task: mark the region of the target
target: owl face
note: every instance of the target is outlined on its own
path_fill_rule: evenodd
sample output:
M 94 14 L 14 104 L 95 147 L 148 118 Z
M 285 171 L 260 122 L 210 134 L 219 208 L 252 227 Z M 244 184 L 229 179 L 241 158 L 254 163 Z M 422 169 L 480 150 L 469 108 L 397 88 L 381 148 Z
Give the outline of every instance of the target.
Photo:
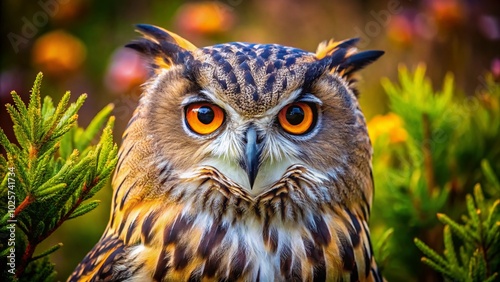
M 241 43 L 237 42 L 199 48 L 169 32 L 155 27 L 142 25 L 137 28 L 145 35 L 144 39 L 128 45 L 144 54 L 151 62 L 153 75 L 145 87 L 146 91 L 143 98 L 147 123 L 146 134 L 153 142 L 159 161 L 166 160 L 173 175 L 181 179 L 192 179 L 192 172 L 208 168 L 215 171 L 251 197 L 256 197 L 272 189 L 275 184 L 286 177 L 291 168 L 303 167 L 319 181 L 327 183 L 342 178 L 346 172 L 363 174 L 370 169 L 371 148 L 365 125 L 352 84 L 354 72 L 379 57 L 383 53 L 376 51 L 356 53 L 353 45 L 357 40 L 324 43 L 315 54 L 286 46 Z

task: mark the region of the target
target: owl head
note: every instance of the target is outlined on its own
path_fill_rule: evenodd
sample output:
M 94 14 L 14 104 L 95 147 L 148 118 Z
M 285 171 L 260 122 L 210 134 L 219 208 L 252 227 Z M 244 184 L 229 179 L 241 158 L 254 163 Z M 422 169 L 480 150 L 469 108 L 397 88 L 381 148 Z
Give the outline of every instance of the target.
M 358 40 L 352 39 L 339 42 L 330 41 L 321 43 L 315 53 L 275 44 L 255 44 L 235 42 L 199 48 L 174 33 L 149 25 L 138 25 L 137 29 L 144 37 L 126 46 L 143 54 L 149 63 L 152 76 L 144 86 L 144 91 L 136 116 L 143 120 L 140 136 L 146 139 L 151 152 L 154 152 L 153 160 L 148 156 L 136 159 L 137 166 L 154 164 L 157 169 L 158 184 L 154 195 L 163 195 L 165 189 L 178 189 L 177 194 L 198 193 L 195 188 L 166 187 L 162 184 L 196 181 L 199 188 L 208 178 L 227 188 L 225 193 L 221 187 L 222 193 L 235 194 L 250 201 L 281 189 L 297 179 L 308 185 L 316 185 L 324 190 L 297 191 L 298 197 L 328 201 L 371 201 L 371 157 L 372 151 L 364 119 L 357 100 L 357 92 L 354 86 L 356 72 L 382 55 L 381 51 L 358 52 L 354 46 Z

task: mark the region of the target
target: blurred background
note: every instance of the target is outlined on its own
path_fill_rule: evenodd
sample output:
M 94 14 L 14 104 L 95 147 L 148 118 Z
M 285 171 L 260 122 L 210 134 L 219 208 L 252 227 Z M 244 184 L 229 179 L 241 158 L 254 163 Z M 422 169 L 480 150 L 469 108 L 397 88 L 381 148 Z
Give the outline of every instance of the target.
M 137 37 L 133 25 L 139 23 L 155 24 L 177 33 L 199 46 L 203 46 L 230 41 L 240 41 L 289 45 L 314 52 L 318 43 L 332 37 L 338 40 L 355 37 L 361 37 L 360 49 L 382 49 L 387 53 L 378 61 L 364 70 L 359 84 L 362 107 L 368 120 L 377 115 L 388 112 L 387 99 L 380 83 L 382 77 L 396 80 L 398 65 L 403 64 L 411 68 L 421 62 L 427 64 L 427 74 L 433 83 L 439 85 L 448 71 L 454 73 L 457 88 L 466 93 L 474 93 L 481 83 L 481 76 L 489 71 L 498 79 L 500 75 L 500 3 L 496 0 L 418 0 L 295 1 L 275 0 L 168 1 L 150 0 L 143 1 L 49 0 L 30 1 L 24 0 L 1 0 L 0 104 L 11 103 L 10 91 L 14 90 L 26 100 L 37 72 L 43 71 L 42 95 L 50 95 L 57 101 L 65 91 L 70 90 L 74 101 L 81 93 L 88 93 L 88 98 L 80 112 L 79 124 L 85 126 L 95 114 L 107 104 L 114 103 L 116 120 L 115 133 L 117 143 L 140 97 L 140 84 L 145 81 L 147 74 L 145 67 L 138 55 L 122 46 Z M 45 247 L 63 241 L 64 247 L 52 256 L 61 280 L 65 280 L 77 264 L 98 240 L 104 229 L 109 217 L 111 190 L 108 186 L 95 197 L 103 202 L 96 210 L 83 217 L 67 222 L 46 242 Z M 3 106 L 0 106 L 0 126 L 13 141 L 12 125 Z

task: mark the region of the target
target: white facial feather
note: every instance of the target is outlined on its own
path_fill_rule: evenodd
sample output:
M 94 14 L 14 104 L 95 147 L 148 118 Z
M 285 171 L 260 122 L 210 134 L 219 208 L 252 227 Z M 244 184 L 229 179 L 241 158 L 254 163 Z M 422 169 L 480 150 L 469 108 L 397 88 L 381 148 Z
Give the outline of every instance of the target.
M 283 135 L 288 133 L 279 132 L 276 126 L 276 119 L 280 110 L 287 105 L 297 100 L 298 96 L 302 93 L 302 89 L 298 89 L 290 93 L 287 98 L 282 100 L 274 107 L 266 112 L 262 115 L 249 118 L 241 116 L 236 110 L 226 103 L 218 98 L 214 93 L 214 89 L 205 89 L 200 92 L 212 102 L 224 109 L 226 116 L 225 124 L 205 148 L 205 152 L 210 156 L 201 162 L 199 166 L 212 166 L 236 183 L 245 188 L 251 195 L 256 196 L 261 194 L 282 178 L 284 174 L 290 166 L 298 164 L 305 165 L 299 158 L 301 147 Z M 258 132 L 263 136 L 263 146 L 261 154 L 261 164 L 253 186 L 251 187 L 246 171 L 240 166 L 240 162 L 244 158 L 245 152 L 245 145 L 243 141 L 244 135 L 250 123 L 253 124 Z

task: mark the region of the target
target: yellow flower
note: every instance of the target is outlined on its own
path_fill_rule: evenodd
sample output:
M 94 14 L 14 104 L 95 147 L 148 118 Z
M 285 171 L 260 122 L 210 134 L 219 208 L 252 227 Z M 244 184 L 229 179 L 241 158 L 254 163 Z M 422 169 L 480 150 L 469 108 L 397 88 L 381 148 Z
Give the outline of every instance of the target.
M 86 51 L 84 44 L 76 37 L 62 30 L 58 30 L 47 33 L 38 38 L 33 47 L 33 62 L 40 67 L 43 72 L 52 75 L 65 75 L 76 70 L 81 66 L 85 59 Z
M 384 135 L 388 135 L 390 143 L 395 143 L 404 142 L 407 138 L 407 133 L 403 126 L 403 122 L 399 116 L 393 113 L 389 113 L 385 115 L 378 115 L 372 118 L 367 124 L 368 128 L 368 132 L 370 137 L 373 143 L 379 137 Z

